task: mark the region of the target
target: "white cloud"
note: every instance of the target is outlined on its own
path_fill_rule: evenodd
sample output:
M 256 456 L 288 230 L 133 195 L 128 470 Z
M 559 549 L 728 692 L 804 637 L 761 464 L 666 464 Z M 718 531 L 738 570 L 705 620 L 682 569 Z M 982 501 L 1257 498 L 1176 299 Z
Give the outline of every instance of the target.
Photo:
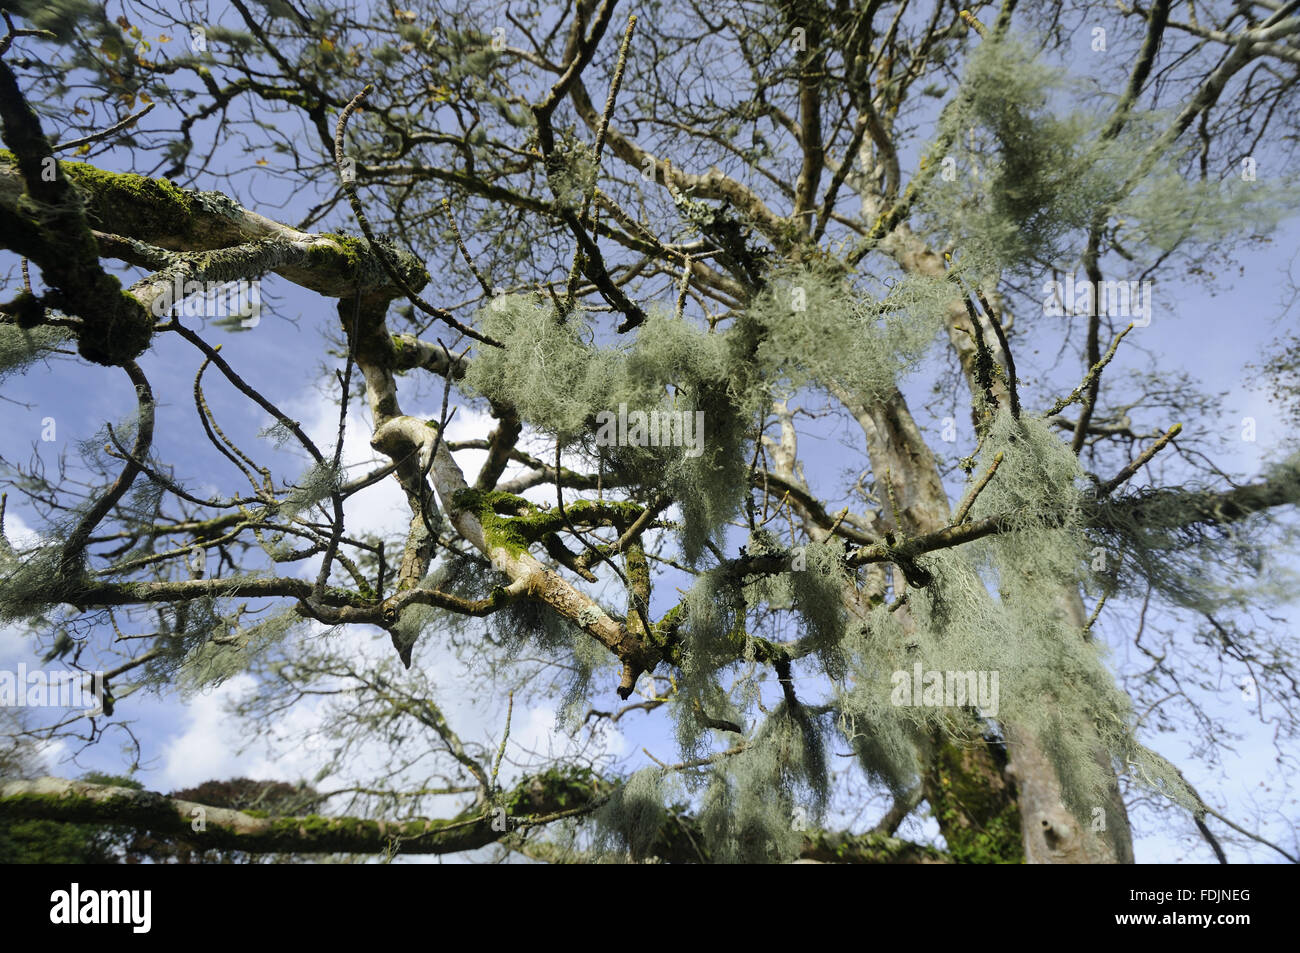
M 363 531 L 387 534 L 405 534 L 411 514 L 404 494 L 394 478 L 387 478 L 351 496 L 345 505 L 346 524 L 355 532 Z M 373 431 L 368 413 L 355 410 L 349 414 L 344 437 L 342 461 L 349 479 L 360 477 L 389 463 L 388 459 L 371 448 L 369 441 Z M 306 433 L 328 457 L 336 443 L 338 428 L 338 409 L 323 401 L 312 389 L 289 403 L 286 412 L 300 420 Z M 492 418 L 486 413 L 471 411 L 462 406 L 449 424 L 446 439 L 451 442 L 482 437 L 493 427 Z M 486 457 L 486 450 L 460 450 L 453 455 L 471 484 Z M 409 411 L 416 415 L 433 416 L 436 412 Z
M 187 721 L 185 729 L 166 743 L 163 754 L 162 780 L 167 789 L 190 787 L 208 780 L 233 777 L 241 774 L 234 751 L 238 744 L 240 731 L 225 709 L 229 701 L 255 689 L 257 681 L 250 675 L 238 675 L 210 692 L 194 696 L 184 710 Z
M 325 753 L 319 735 L 324 715 L 321 703 L 301 702 L 283 713 L 278 722 L 276 737 L 251 740 L 247 727 L 228 711 L 229 705 L 257 690 L 257 681 L 250 675 L 241 673 L 209 692 L 194 696 L 184 708 L 185 728 L 164 745 L 162 770 L 155 783 L 166 789 L 191 787 L 206 781 L 239 777 L 293 782 L 313 778 L 324 761 Z
M 19 514 L 7 510 L 4 521 L 4 533 L 10 544 L 16 549 L 20 550 L 35 547 L 40 543 L 40 537 Z

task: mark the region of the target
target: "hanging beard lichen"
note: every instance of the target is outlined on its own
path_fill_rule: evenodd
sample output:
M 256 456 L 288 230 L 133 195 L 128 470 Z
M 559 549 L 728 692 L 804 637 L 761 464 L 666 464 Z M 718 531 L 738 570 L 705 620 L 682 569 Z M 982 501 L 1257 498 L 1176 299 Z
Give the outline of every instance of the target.
M 1017 421 L 1005 410 L 994 418 L 981 450 L 980 473 L 1000 451 L 1003 462 L 972 508 L 972 519 L 995 514 L 1010 516 L 1010 527 L 961 551 L 947 551 L 930 559 L 936 585 L 912 595 L 911 607 L 918 626 L 918 652 L 926 669 L 998 672 L 997 719 L 1035 737 L 1059 771 L 1065 804 L 1082 820 L 1108 797 L 1109 765 L 1097 758 L 1098 747 L 1141 782 L 1153 785 L 1178 802 L 1190 807 L 1194 799 L 1168 765 L 1141 746 L 1133 735 L 1134 719 L 1127 697 L 1118 687 L 1105 662 L 1104 646 L 1086 636 L 1079 592 L 1089 567 L 1083 470 L 1072 452 L 1041 420 L 1025 417 Z M 993 583 L 999 596 L 992 600 L 981 576 Z
M 21 620 L 38 620 L 49 610 L 61 604 L 78 605 L 78 598 L 91 583 L 87 573 L 90 563 L 85 552 L 65 552 L 66 543 L 102 497 L 102 491 L 90 494 L 78 504 L 53 511 L 47 524 L 39 530 L 39 544 L 19 552 L 7 546 L 0 547 L 0 623 Z M 122 447 L 133 446 L 139 417 L 132 413 L 123 418 L 110 433 L 107 424 L 92 437 L 76 443 L 81 457 L 107 484 L 122 464 L 105 450 L 112 438 Z M 152 526 L 158 518 L 164 489 L 153 481 L 139 480 L 116 502 L 115 515 L 122 527 L 143 528 Z M 142 532 L 143 540 L 126 551 L 114 555 L 123 564 L 151 551 L 152 537 Z M 40 476 L 19 474 L 15 483 L 32 491 L 52 492 L 52 487 Z
M 39 326 L 31 328 L 24 328 L 14 324 L 0 324 L 0 382 L 14 373 L 22 372 L 31 362 L 51 354 L 74 337 L 71 330 L 61 327 Z
M 885 398 L 935 340 L 952 297 L 952 288 L 944 281 L 922 275 L 909 275 L 876 296 L 854 288 L 842 273 L 825 267 L 810 266 L 790 269 L 774 275 L 769 287 L 746 308 L 737 331 L 755 337 L 754 363 L 763 379 L 792 391 L 804 387 L 843 389 L 867 402 Z
M 784 702 L 776 708 L 741 752 L 718 763 L 702 799 L 699 824 L 705 843 L 715 863 L 782 863 L 796 859 L 803 844 L 804 833 L 820 824 L 829 795 L 829 778 L 822 736 L 824 728 L 803 708 L 790 709 Z
M 868 777 L 900 795 L 916 786 L 934 734 L 974 744 L 994 725 L 1009 725 L 1037 742 L 1060 774 L 1065 805 L 1083 822 L 1109 797 L 1111 765 L 1187 807 L 1195 801 L 1173 768 L 1136 741 L 1134 712 L 1106 665 L 1104 647 L 1086 636 L 1076 603 L 1089 563 L 1081 469 L 1072 452 L 1039 419 L 1014 419 L 1005 410 L 992 420 L 981 451 L 976 479 L 999 451 L 1003 462 L 972 508 L 972 519 L 998 514 L 1011 520 L 1005 531 L 962 547 L 935 552 L 919 560 L 934 578 L 926 588 L 909 588 L 907 604 L 894 612 L 882 605 L 871 611 L 864 626 L 850 626 L 842 644 L 851 661 L 849 677 L 838 693 L 839 726 Z M 976 708 L 983 719 L 968 716 Z
M 823 542 L 810 542 L 791 551 L 781 547 L 771 533 L 761 529 L 750 536 L 745 550 L 750 556 L 777 555 L 789 566 L 788 571 L 752 576 L 744 591 L 745 602 L 750 605 L 765 605 L 774 610 L 790 610 L 798 627 L 799 642 L 806 650 L 802 654 L 816 656 L 830 680 L 837 681 L 845 677 L 847 661 L 842 642 L 845 635 L 847 618 L 842 599 L 846 586 L 855 586 L 845 567 L 845 547 L 842 539 L 834 537 Z
M 1295 590 L 1294 577 L 1270 558 L 1275 532 L 1287 530 L 1272 524 L 1263 512 L 1247 515 L 1250 508 L 1264 509 L 1264 501 L 1247 490 L 1238 490 L 1238 502 L 1225 502 L 1215 491 L 1187 487 L 1140 491 L 1093 508 L 1090 553 L 1095 571 L 1105 574 L 1104 585 L 1121 593 L 1141 597 L 1148 587 L 1178 606 L 1206 614 L 1260 600 L 1286 601 Z M 1300 453 L 1265 468 L 1272 500 L 1300 503 Z
M 744 500 L 748 443 L 760 414 L 766 411 L 773 396 L 802 387 L 843 388 L 867 401 L 887 394 L 937 337 L 952 291 L 942 280 L 915 275 L 902 280 L 878 300 L 829 270 L 803 268 L 775 277 L 772 285 L 748 305 L 726 332 L 708 333 L 688 321 L 653 307 L 631 343 L 599 347 L 595 329 L 580 309 L 561 318 L 553 302 L 538 296 L 501 296 L 479 314 L 482 329 L 506 347 L 480 349 L 463 379 L 467 390 L 516 409 L 522 420 L 544 431 L 644 496 L 664 492 L 680 506 L 683 555 L 691 564 Z
M 62 603 L 72 603 L 83 588 L 80 561 L 75 572 L 63 572 L 62 545 L 46 545 L 0 557 L 0 623 L 16 622 L 21 620 L 38 621 L 44 613 Z
M 566 322 L 559 321 L 553 304 L 537 296 L 511 295 L 498 297 L 479 314 L 482 331 L 505 344 L 504 348 L 483 348 L 470 364 L 464 382 L 466 389 L 516 409 L 524 421 L 567 442 L 588 428 L 590 419 L 607 404 L 614 353 L 599 350 L 590 343 L 591 331 L 582 313 L 571 314 Z
M 676 828 L 690 828 L 680 844 L 680 852 L 692 859 L 717 863 L 784 863 L 798 857 L 807 832 L 814 830 L 824 817 L 829 794 L 829 772 L 822 738 L 825 718 L 800 708 L 791 710 L 782 702 L 739 749 L 715 759 L 705 775 L 685 773 L 686 787 L 706 779 L 695 819 L 685 817 L 685 791 L 675 776 L 660 768 L 645 768 L 631 775 L 596 812 L 595 848 L 604 854 L 626 852 L 634 862 L 655 859 L 663 849 L 673 853 L 678 841 Z
M 342 481 L 342 471 L 331 462 L 321 462 L 312 466 L 294 482 L 290 492 L 281 503 L 277 512 L 281 518 L 291 520 L 337 491 Z
M 187 691 L 201 691 L 217 685 L 248 669 L 251 663 L 285 640 L 295 627 L 303 624 L 303 618 L 291 609 L 263 618 L 252 625 L 236 628 L 226 624 L 207 633 L 207 637 L 186 655 L 180 665 L 179 672 L 183 689 Z
M 682 515 L 682 545 L 688 561 L 697 559 L 705 544 L 736 511 L 743 497 L 747 430 L 758 404 L 754 394 L 736 387 L 732 356 L 726 336 L 706 334 L 686 321 L 653 310 L 630 347 L 597 347 L 585 314 L 576 311 L 561 322 L 552 304 L 539 298 L 506 295 L 481 312 L 484 331 L 507 344 L 505 348 L 484 348 L 471 364 L 465 379 L 466 389 L 515 408 L 524 421 L 543 430 L 646 498 L 662 491 L 677 501 Z M 632 431 L 653 417 L 654 429 Z
M 672 695 L 671 711 L 681 754 L 688 758 L 700 757 L 706 750 L 711 725 L 724 721 L 740 725 L 742 721 L 740 713 L 718 680 L 720 671 L 735 661 L 737 644 L 744 647 L 747 640 L 743 597 L 723 570 L 710 570 L 699 575 L 682 600 L 683 623 L 680 630 L 682 641 L 676 692 Z
M 918 219 L 941 245 L 958 248 L 983 271 L 1038 276 L 1045 262 L 1075 261 L 1080 238 L 1096 224 L 1111 221 L 1132 263 L 1153 263 L 1179 244 L 1193 243 L 1203 246 L 1268 231 L 1281 217 L 1295 182 L 1278 175 L 1271 181 L 1243 181 L 1241 177 L 1191 179 L 1179 171 L 1195 144 L 1165 150 L 1135 185 L 1130 182 L 1136 166 L 1169 126 L 1172 116 L 1132 108 L 1119 131 L 1108 129 L 1112 114 L 1106 110 L 1055 113 L 1053 98 L 1068 87 L 1065 71 L 1044 64 L 1032 49 L 1007 36 L 983 40 L 968 60 L 960 92 L 941 115 L 938 137 L 925 154 L 931 170 L 918 203 Z
M 658 768 L 644 768 L 634 773 L 615 789 L 593 816 L 596 827 L 594 848 L 599 854 L 626 853 L 635 861 L 649 860 L 655 856 L 655 848 L 667 816 L 665 805 L 671 789 L 664 772 Z

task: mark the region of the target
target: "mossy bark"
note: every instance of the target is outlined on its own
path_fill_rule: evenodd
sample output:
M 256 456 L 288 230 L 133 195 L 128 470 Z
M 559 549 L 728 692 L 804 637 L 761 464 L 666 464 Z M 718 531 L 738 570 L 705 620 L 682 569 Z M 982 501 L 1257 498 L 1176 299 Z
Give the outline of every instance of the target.
M 505 816 L 491 812 L 447 819 L 392 821 L 313 815 L 270 818 L 247 812 L 209 806 L 141 790 L 46 777 L 37 780 L 0 782 L 0 817 L 40 819 L 73 823 L 106 823 L 180 837 L 200 849 L 231 849 L 255 853 L 371 853 L 448 854 L 482 847 L 502 839 L 510 826 L 510 818 L 552 813 L 575 805 L 574 787 L 555 776 L 525 781 L 505 799 Z
M 962 747 L 952 741 L 940 740 L 922 784 L 924 797 L 929 803 L 954 861 L 958 863 L 1022 863 L 1025 858 L 1016 786 L 1005 774 L 1005 756 L 996 745 L 986 744 Z

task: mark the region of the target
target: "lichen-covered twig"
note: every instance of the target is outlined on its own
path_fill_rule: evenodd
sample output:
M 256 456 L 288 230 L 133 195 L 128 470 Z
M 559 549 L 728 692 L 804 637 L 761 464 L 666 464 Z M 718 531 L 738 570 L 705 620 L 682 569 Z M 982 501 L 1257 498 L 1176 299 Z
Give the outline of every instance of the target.
M 989 467 L 980 479 L 969 491 L 959 505 L 953 519 L 953 524 L 960 524 L 964 522 L 971 508 L 979 495 L 991 480 L 996 472 L 1004 457 L 1003 451 L 998 451 Z
M 1172 427 L 1111 479 L 1107 481 L 1098 488 L 1098 498 L 1107 496 L 1116 488 L 1130 478 L 1181 432 L 1182 424 L 1178 423 Z
M 1122 339 L 1135 326 L 1131 323 L 1118 333 L 1107 352 L 1089 370 L 1081 382 L 1069 395 L 1056 401 L 1042 416 L 1046 418 L 1053 417 L 1080 398 L 1088 389 L 1115 355 Z

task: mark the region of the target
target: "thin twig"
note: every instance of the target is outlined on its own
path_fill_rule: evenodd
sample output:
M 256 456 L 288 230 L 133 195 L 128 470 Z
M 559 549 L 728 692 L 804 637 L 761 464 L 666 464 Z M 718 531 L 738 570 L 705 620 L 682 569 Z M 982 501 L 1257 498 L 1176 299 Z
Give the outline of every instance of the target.
M 1115 477 L 1100 486 L 1098 493 L 1098 498 L 1104 497 L 1130 478 L 1143 466 L 1148 462 L 1181 431 L 1183 425 L 1179 422 L 1172 427 L 1134 460 L 1120 471 Z
M 50 31 L 42 29 L 26 29 L 16 27 L 8 11 L 1 11 L 9 32 L 0 40 L 0 57 L 5 54 L 15 38 L 27 36 L 50 40 L 57 40 L 57 35 Z
M 1059 413 L 1066 407 L 1078 400 L 1095 378 L 1113 358 L 1122 339 L 1135 325 L 1131 323 L 1119 333 L 1106 353 L 1099 361 L 1092 366 L 1079 385 L 1067 396 L 1058 400 L 1042 417 L 1049 418 Z
M 624 36 L 621 42 L 614 72 L 605 106 L 600 117 L 594 151 L 594 163 L 598 172 L 611 117 L 626 65 L 628 51 L 637 19 L 635 15 L 630 14 Z M 595 190 L 595 180 L 585 194 L 580 221 L 587 222 Z
M 333 523 L 313 592 L 313 598 L 319 599 L 323 593 L 337 553 L 340 539 L 344 530 L 344 518 L 343 497 L 336 482 L 342 459 L 350 394 L 351 378 L 355 362 L 356 343 L 359 332 L 361 305 L 361 290 L 359 284 L 355 292 L 352 333 L 347 334 L 347 356 L 344 372 L 340 378 L 341 392 L 340 409 L 335 450 L 332 463 L 335 481 L 330 493 L 333 512 Z
M 51 152 L 57 152 L 81 146 L 107 137 L 132 125 L 155 108 L 156 103 L 151 102 L 138 112 L 129 115 L 115 124 L 99 132 L 53 146 Z
M 966 495 L 960 504 L 953 520 L 953 524 L 960 524 L 965 520 L 976 499 L 995 474 L 1004 457 L 1004 452 L 998 451 L 987 471 Z
M 496 790 L 499 771 L 505 752 L 510 732 L 513 709 L 513 690 L 508 695 L 508 708 L 504 733 L 493 766 L 491 777 L 492 791 Z
M 1107 600 L 1109 593 L 1103 593 L 1086 622 L 1084 628 L 1084 634 L 1090 633 L 1093 626 L 1100 614 Z
M 690 286 L 691 270 L 691 256 L 683 253 L 682 257 L 683 263 L 683 270 L 674 311 L 675 318 L 679 320 L 683 318 L 686 299 Z
M 469 268 L 472 274 L 482 289 L 489 298 L 493 297 L 494 292 L 491 286 L 479 270 L 473 260 L 463 239 L 460 231 L 452 212 L 449 199 L 443 198 L 442 203 L 445 215 L 450 226 L 459 252 Z
M 354 176 L 341 175 L 344 167 L 343 139 L 347 124 L 353 114 L 362 104 L 374 87 L 369 84 L 350 101 L 339 116 L 335 134 L 335 160 L 349 203 L 373 254 L 395 286 L 421 311 L 445 323 L 462 334 L 489 345 L 504 348 L 502 343 L 460 322 L 446 309 L 438 308 L 425 301 L 403 278 L 374 234 L 357 194 Z

